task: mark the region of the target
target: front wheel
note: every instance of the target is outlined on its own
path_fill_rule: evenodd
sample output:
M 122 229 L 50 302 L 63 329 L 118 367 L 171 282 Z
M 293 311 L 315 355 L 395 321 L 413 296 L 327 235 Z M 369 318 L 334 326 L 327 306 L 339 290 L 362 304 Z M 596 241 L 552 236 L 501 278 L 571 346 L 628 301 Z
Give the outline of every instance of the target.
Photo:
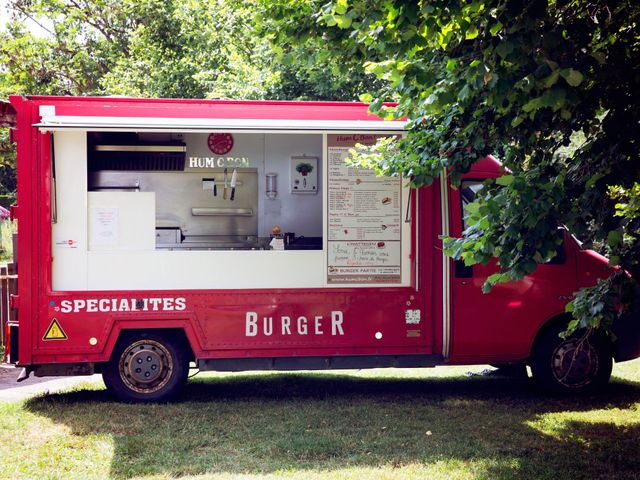
M 154 334 L 126 334 L 119 340 L 110 360 L 106 365 L 103 371 L 103 379 L 108 389 L 120 400 L 134 402 L 158 402 L 170 400 L 181 388 L 185 382 L 188 374 L 188 362 L 184 350 L 179 343 L 163 336 Z
M 534 380 L 544 389 L 557 393 L 583 392 L 594 391 L 604 386 L 609 380 L 612 369 L 612 352 L 611 343 L 605 335 L 597 331 L 585 331 L 577 332 L 565 340 L 558 336 L 564 329 L 561 324 L 544 333 L 540 339 L 531 359 L 531 369 Z

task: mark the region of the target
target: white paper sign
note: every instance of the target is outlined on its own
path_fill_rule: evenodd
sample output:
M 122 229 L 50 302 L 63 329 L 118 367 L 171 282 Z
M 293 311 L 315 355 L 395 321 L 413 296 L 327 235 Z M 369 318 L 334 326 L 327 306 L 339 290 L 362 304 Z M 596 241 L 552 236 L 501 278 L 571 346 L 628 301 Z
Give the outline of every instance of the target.
M 95 245 L 118 245 L 118 208 L 96 207 L 91 209 L 90 221 L 91 223 L 91 243 Z
M 284 242 L 284 238 L 276 238 L 274 237 L 269 244 L 272 248 L 274 250 L 285 250 Z

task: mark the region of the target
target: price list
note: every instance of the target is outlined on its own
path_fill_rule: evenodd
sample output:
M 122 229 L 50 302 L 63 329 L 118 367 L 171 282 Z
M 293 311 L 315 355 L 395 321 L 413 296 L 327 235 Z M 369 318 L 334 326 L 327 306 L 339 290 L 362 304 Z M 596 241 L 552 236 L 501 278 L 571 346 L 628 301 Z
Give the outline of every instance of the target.
M 329 135 L 328 152 L 328 283 L 399 283 L 401 279 L 401 179 L 394 177 L 378 177 L 373 170 L 357 168 L 349 165 L 345 161 L 349 156 L 349 150 L 357 144 L 375 143 L 376 137 L 371 135 Z

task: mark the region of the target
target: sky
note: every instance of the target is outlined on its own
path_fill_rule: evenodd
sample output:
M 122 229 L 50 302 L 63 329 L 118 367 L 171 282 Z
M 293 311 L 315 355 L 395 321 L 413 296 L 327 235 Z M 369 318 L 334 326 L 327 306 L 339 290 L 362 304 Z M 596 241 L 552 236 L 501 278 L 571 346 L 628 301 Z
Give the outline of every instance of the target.
M 8 20 L 8 14 L 6 6 L 7 2 L 7 0 L 0 0 L 0 27 L 3 31 Z
M 10 0 L 0 0 L 0 31 L 4 30 L 8 22 L 10 17 L 9 12 L 7 6 Z M 45 36 L 46 32 L 34 22 L 30 20 L 26 20 L 26 25 L 31 32 L 32 33 L 37 36 Z

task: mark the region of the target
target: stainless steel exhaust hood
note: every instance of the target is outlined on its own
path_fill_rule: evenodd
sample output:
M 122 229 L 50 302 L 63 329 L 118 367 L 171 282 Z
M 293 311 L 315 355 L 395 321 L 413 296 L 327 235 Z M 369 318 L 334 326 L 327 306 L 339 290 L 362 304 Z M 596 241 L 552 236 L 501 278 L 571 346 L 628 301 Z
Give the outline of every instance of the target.
M 130 171 L 183 171 L 185 166 L 186 148 L 185 144 L 151 144 L 138 143 L 134 144 L 96 144 L 91 147 L 89 166 L 90 171 L 112 170 L 119 171 L 125 170 Z

